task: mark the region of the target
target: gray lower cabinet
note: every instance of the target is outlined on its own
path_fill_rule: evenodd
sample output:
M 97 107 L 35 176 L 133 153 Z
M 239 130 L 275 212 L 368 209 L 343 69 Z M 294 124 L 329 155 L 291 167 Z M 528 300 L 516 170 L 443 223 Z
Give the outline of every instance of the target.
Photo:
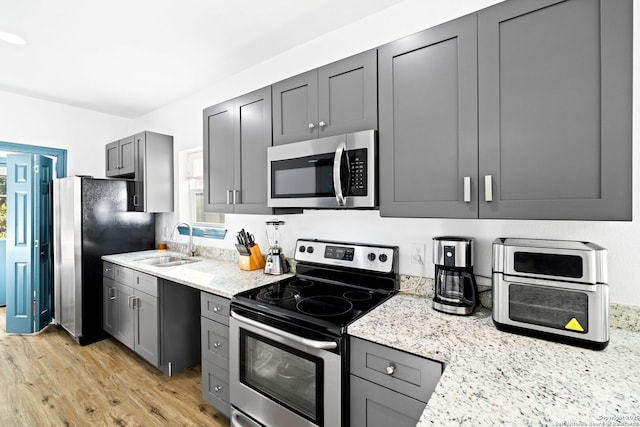
M 379 48 L 380 122 L 380 211 L 382 216 L 540 219 L 631 220 L 631 158 L 632 0 L 532 0 L 528 1 L 507 1 Z
M 205 210 L 210 212 L 252 214 L 270 214 L 274 211 L 267 207 L 267 147 L 272 146 L 271 121 L 271 88 L 267 87 L 226 102 L 205 109 L 203 113 L 204 131 L 203 145 Z
M 377 128 L 378 121 L 377 102 L 377 50 L 373 49 L 276 83 L 272 85 L 273 99 L 273 143 L 276 145 Z
M 230 416 L 229 380 L 229 310 L 230 300 L 216 295 L 201 292 L 201 334 L 202 356 L 202 391 L 204 400 L 228 417 Z
M 199 317 L 197 309 L 199 302 L 199 291 L 173 282 L 168 281 L 124 267 L 105 262 L 103 281 L 103 329 L 168 376 L 199 363 L 200 358 L 199 329 Z
M 350 337 L 350 423 L 351 427 L 415 426 L 419 419 L 441 375 L 443 368 L 442 363 L 427 359 L 354 337 Z

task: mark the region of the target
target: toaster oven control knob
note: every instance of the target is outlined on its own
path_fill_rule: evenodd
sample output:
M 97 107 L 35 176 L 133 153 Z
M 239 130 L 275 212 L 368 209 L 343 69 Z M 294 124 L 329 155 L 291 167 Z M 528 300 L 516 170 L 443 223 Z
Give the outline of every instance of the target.
M 372 252 L 368 254 L 368 257 L 367 255 L 369 261 L 375 261 L 376 257 L 376 254 Z
M 303 245 L 302 244 L 299 248 L 299 252 L 305 253 L 304 252 L 306 251 L 306 247 Z
M 307 250 L 307 253 L 312 254 L 314 252 L 314 248 L 312 246 L 308 246 L 306 250 Z
M 388 258 L 386 254 L 382 253 L 384 254 L 380 254 L 378 258 L 382 263 L 386 262 Z

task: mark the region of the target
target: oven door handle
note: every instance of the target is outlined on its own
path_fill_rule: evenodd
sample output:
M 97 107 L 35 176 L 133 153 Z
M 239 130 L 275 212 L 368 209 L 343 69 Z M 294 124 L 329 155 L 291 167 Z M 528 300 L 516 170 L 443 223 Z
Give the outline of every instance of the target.
M 231 311 L 231 316 L 240 322 L 277 335 L 295 342 L 312 348 L 329 350 L 337 348 L 337 343 L 333 341 L 317 341 L 301 337 L 265 324 L 245 317 Z

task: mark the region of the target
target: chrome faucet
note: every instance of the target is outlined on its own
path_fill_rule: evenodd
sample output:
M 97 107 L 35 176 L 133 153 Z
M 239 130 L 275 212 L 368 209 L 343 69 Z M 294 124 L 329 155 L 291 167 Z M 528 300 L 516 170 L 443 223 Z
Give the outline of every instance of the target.
M 189 223 L 185 222 L 180 222 L 175 225 L 172 235 L 172 241 L 176 231 L 180 225 L 184 225 L 188 227 L 189 231 L 189 241 L 187 253 L 190 256 L 195 256 L 196 251 L 193 242 L 193 231 L 192 227 Z

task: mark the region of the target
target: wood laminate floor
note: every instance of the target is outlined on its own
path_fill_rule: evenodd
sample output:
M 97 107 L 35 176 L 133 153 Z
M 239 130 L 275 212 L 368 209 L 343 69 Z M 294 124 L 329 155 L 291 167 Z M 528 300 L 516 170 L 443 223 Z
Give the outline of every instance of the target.
M 206 403 L 201 397 L 201 371 L 199 365 L 171 377 L 165 376 L 123 345 L 113 339 L 109 339 L 85 346 L 79 346 L 61 328 L 51 325 L 35 335 L 21 335 L 5 334 L 5 310 L 3 306 L 0 310 L 0 426 L 200 426 L 229 427 L 229 420 Z

